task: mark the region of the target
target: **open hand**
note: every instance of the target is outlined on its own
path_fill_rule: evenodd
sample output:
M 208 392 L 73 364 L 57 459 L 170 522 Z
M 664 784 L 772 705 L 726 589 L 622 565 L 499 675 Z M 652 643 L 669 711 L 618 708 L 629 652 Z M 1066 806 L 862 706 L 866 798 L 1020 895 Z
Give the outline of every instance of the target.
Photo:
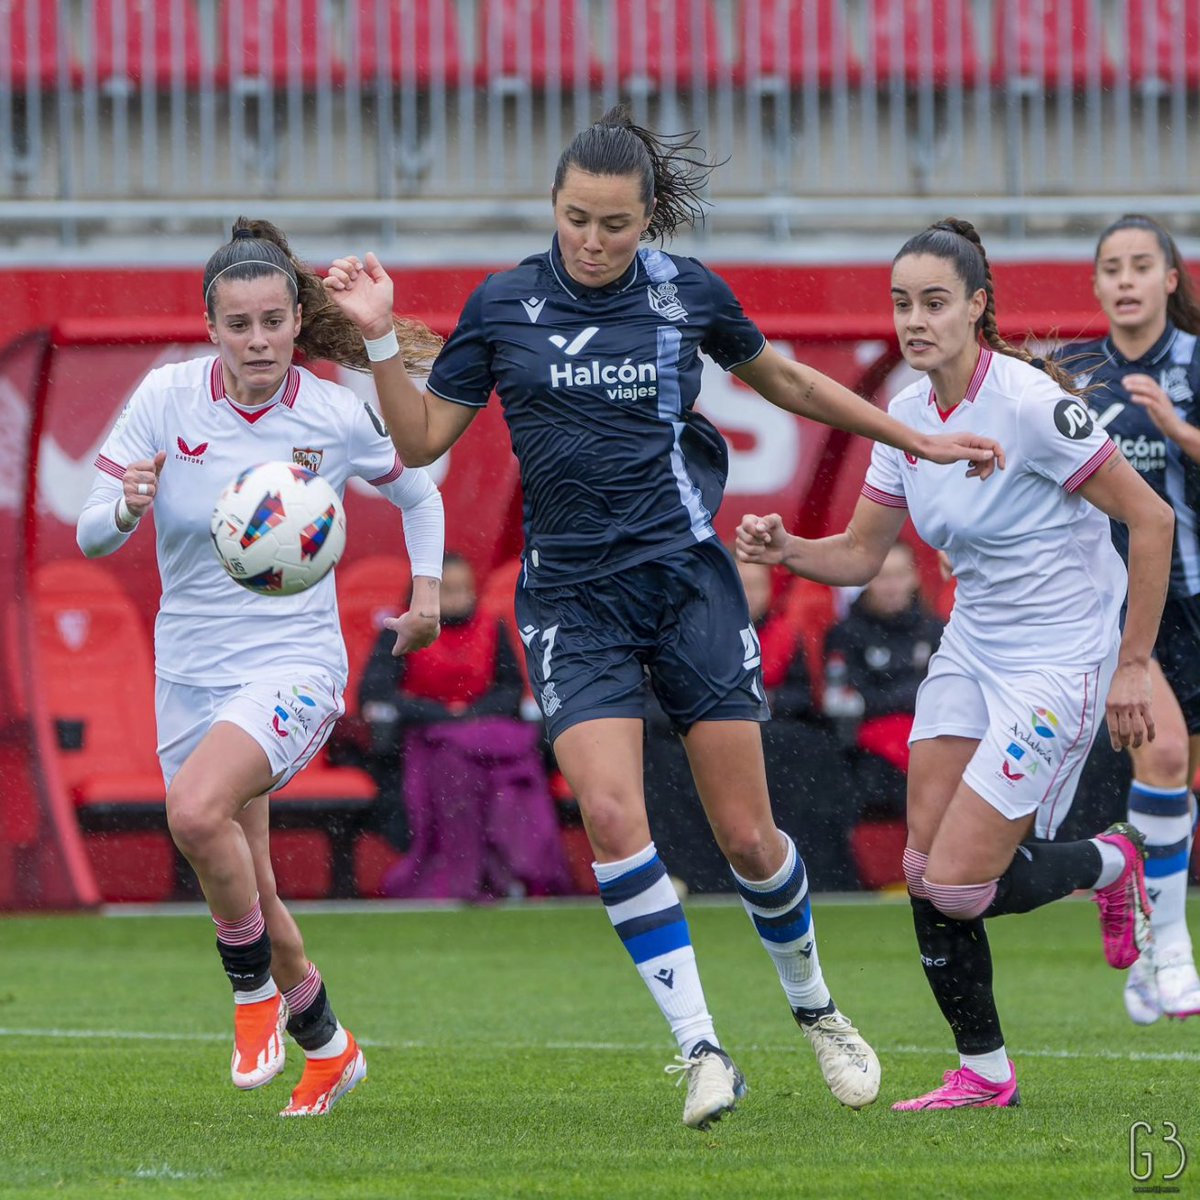
M 440 633 L 440 620 L 436 617 L 424 615 L 411 610 L 396 618 L 384 618 L 383 625 L 397 635 L 392 651 L 393 656 L 398 657 L 424 648 L 432 644 Z
M 966 460 L 970 465 L 966 473 L 968 477 L 988 478 L 997 467 L 1004 470 L 1005 456 L 1002 447 L 993 439 L 966 431 L 966 433 L 929 435 L 921 439 L 917 455 L 934 463 L 947 464 Z
M 385 337 L 393 327 L 392 320 L 394 297 L 393 282 L 373 252 L 368 252 L 364 261 L 353 255 L 334 260 L 322 284 L 328 297 L 360 330 L 365 338 Z

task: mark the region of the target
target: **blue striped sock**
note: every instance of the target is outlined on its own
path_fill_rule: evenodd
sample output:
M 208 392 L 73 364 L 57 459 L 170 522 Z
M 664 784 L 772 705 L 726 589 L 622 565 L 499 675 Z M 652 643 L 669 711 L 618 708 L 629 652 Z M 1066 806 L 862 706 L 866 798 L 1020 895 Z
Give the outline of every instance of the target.
M 1135 780 L 1130 789 L 1129 804 L 1129 819 L 1145 836 L 1147 845 L 1146 884 L 1153 908 L 1151 920 L 1155 941 L 1155 953 L 1157 961 L 1166 961 L 1177 951 L 1191 948 L 1185 914 L 1186 897 L 1193 825 L 1190 794 L 1188 788 L 1155 788 Z
M 782 867 L 766 881 L 750 881 L 733 872 L 736 888 L 767 952 L 775 963 L 782 986 L 793 1009 L 819 1010 L 829 1005 L 830 995 L 821 971 L 812 922 L 807 879 L 803 861 L 790 837 L 783 835 L 787 842 L 787 853 Z
M 679 1043 L 681 1054 L 687 1057 L 700 1040 L 719 1047 L 700 981 L 688 925 L 676 892 L 652 842 L 644 850 L 624 860 L 608 864 L 593 863 L 602 901 L 616 930 Z

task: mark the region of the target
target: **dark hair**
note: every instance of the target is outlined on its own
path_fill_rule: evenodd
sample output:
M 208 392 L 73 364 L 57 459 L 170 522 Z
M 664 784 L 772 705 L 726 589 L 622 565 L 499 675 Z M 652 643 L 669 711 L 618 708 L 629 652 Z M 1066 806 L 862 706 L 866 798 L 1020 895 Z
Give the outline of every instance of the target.
M 708 202 L 700 195 L 717 163 L 709 162 L 703 150 L 695 145 L 697 132 L 662 136 L 634 124 L 626 106 L 620 103 L 607 110 L 598 122 L 577 133 L 562 153 L 556 167 L 552 194 L 556 197 L 571 166 L 598 176 L 637 176 L 641 201 L 647 210 L 655 206 L 643 240 L 667 239 L 682 227 L 692 227 L 703 222 Z
M 1000 335 L 997 325 L 994 286 L 990 265 L 978 232 L 972 224 L 964 219 L 947 217 L 906 241 L 893 260 L 893 266 L 902 259 L 911 255 L 926 254 L 943 259 L 952 263 L 969 296 L 981 289 L 986 293 L 986 306 L 976 324 L 976 336 L 992 350 L 1027 363 L 1046 373 L 1065 391 L 1076 395 L 1078 390 L 1070 374 L 1055 361 L 1041 358 L 1024 348 L 1013 346 Z
M 234 223 L 230 240 L 208 259 L 203 278 L 205 307 L 211 319 L 215 314 L 215 284 L 220 280 L 251 280 L 279 272 L 285 275 L 296 302 L 302 306 L 302 325 L 295 344 L 308 359 L 325 359 L 362 372 L 370 370 L 361 331 L 329 298 L 316 271 L 294 256 L 282 231 L 268 221 L 239 217 Z M 412 319 L 392 317 L 406 369 L 420 373 L 427 372 L 443 341 L 421 322 Z
M 1163 254 L 1167 268 L 1178 271 L 1178 284 L 1175 291 L 1167 296 L 1167 318 L 1172 324 L 1188 333 L 1200 334 L 1200 305 L 1195 294 L 1192 280 L 1174 239 L 1164 227 L 1152 218 L 1141 214 L 1125 214 L 1102 232 L 1096 244 L 1094 262 L 1098 264 L 1103 243 L 1114 233 L 1127 229 L 1145 230 L 1153 234 Z

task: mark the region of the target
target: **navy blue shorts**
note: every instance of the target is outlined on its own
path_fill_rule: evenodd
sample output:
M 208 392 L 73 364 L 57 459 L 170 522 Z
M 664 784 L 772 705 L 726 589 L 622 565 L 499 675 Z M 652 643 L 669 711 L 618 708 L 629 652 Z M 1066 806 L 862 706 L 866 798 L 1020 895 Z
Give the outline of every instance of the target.
M 525 649 L 531 683 L 552 741 L 573 724 L 596 718 L 644 717 L 647 680 L 674 727 L 685 733 L 699 720 L 768 720 L 769 714 L 761 679 L 761 653 L 739 576 L 731 556 L 720 543 L 712 540 L 606 577 L 566 586 L 530 589 L 517 582 L 516 618 Z
M 1181 707 L 1189 735 L 1200 735 L 1200 597 L 1167 598 L 1154 653 Z

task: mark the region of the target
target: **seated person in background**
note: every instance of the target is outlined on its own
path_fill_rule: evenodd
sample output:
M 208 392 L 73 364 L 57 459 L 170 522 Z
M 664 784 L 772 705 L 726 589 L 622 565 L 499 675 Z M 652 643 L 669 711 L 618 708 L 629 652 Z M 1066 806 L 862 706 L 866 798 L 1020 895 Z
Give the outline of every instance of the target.
M 841 822 L 847 783 L 830 738 L 813 707 L 811 679 L 799 629 L 786 613 L 786 592 L 774 599 L 772 569 L 758 564 L 737 563 L 762 654 L 763 683 L 773 718 L 761 727 L 766 768 L 776 819 L 793 832 L 813 889 L 826 891 L 858 886 L 847 851 L 845 831 L 831 839 L 828 828 L 831 821 Z M 727 863 L 717 847 L 697 795 L 681 741 L 651 694 L 648 700 L 644 757 L 647 807 L 655 840 L 666 867 L 692 892 L 728 892 L 734 889 Z
M 523 684 L 516 657 L 498 617 L 478 611 L 473 569 L 463 555 L 446 553 L 441 592 L 442 633 L 434 652 L 393 658 L 389 637 L 381 636 L 366 667 L 359 691 L 360 711 L 372 733 L 368 765 L 380 783 L 381 801 L 389 807 L 384 830 L 407 855 L 384 875 L 383 890 L 390 897 L 476 899 L 528 894 L 559 894 L 571 890 L 540 750 L 541 727 L 519 718 Z
M 904 818 L 909 746 L 917 690 L 925 677 L 930 657 L 940 641 L 943 625 L 922 606 L 914 552 L 909 545 L 897 542 L 888 553 L 880 570 L 855 601 L 846 617 L 831 629 L 826 640 L 824 710 L 844 747 L 853 750 L 856 801 L 855 818 L 900 819 Z

